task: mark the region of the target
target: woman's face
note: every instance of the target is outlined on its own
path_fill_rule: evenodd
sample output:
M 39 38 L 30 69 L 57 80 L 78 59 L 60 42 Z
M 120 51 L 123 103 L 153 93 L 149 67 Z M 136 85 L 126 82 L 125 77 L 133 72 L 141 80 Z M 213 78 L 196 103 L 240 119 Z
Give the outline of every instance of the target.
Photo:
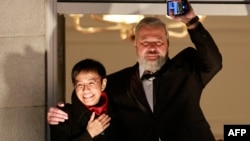
M 96 105 L 99 101 L 103 90 L 105 89 L 106 85 L 107 79 L 105 79 L 101 80 L 100 76 L 95 72 L 87 72 L 81 71 L 76 77 L 76 83 L 75 88 L 76 94 L 78 98 L 84 105 L 88 106 L 92 106 Z

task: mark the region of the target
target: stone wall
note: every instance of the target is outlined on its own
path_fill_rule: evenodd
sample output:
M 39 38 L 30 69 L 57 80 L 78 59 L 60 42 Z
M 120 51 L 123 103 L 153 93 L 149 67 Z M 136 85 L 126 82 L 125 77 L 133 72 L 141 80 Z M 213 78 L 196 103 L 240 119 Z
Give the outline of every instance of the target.
M 0 49 L 1 47 L 0 56 L 0 140 L 5 141 L 45 141 L 45 71 L 45 0 L 0 0 Z

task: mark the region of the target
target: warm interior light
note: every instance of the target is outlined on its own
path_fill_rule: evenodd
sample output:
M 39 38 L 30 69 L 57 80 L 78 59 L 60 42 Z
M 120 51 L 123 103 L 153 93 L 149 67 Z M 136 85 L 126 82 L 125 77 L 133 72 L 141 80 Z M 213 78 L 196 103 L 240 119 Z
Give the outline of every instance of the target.
M 92 14 L 91 17 L 94 20 L 100 22 L 105 22 L 112 23 L 115 25 L 107 26 L 93 27 L 91 26 L 85 27 L 81 25 L 81 21 L 84 17 L 84 15 L 82 14 L 70 14 L 70 15 L 73 19 L 75 29 L 83 33 L 94 33 L 103 31 L 114 30 L 119 30 L 121 39 L 125 40 L 126 39 L 133 40 L 134 38 L 134 28 L 137 22 L 138 23 L 143 17 L 144 19 L 144 15 L 103 15 L 101 16 Z M 172 22 L 174 21 L 167 23 L 166 24 L 168 30 L 169 36 L 177 38 L 182 38 L 188 35 L 187 28 L 185 24 L 180 22 Z M 206 17 L 207 16 L 203 16 L 199 15 L 200 21 L 203 23 Z M 170 17 L 166 16 L 167 19 L 171 19 Z M 164 16 L 165 15 L 161 16 L 164 17 Z
M 112 22 L 121 23 L 131 24 L 136 23 L 141 20 L 144 16 L 142 15 L 103 15 L 103 20 Z

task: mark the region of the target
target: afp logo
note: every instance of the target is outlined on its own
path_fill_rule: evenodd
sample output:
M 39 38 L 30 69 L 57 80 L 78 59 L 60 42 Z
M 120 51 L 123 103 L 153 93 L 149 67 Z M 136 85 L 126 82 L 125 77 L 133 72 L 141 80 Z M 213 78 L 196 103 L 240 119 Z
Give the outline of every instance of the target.
M 224 141 L 250 141 L 250 125 L 224 125 Z

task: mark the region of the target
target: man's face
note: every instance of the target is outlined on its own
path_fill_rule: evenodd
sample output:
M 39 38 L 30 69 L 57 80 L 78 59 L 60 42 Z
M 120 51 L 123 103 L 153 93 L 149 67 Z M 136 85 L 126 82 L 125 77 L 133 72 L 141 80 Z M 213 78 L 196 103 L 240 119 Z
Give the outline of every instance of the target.
M 167 54 L 168 52 L 168 43 L 167 36 L 163 27 L 142 27 L 139 31 L 135 40 L 134 44 L 136 48 L 137 58 L 138 56 L 138 62 L 145 68 L 143 69 L 149 70 L 154 72 L 160 69 L 161 66 L 165 63 Z

